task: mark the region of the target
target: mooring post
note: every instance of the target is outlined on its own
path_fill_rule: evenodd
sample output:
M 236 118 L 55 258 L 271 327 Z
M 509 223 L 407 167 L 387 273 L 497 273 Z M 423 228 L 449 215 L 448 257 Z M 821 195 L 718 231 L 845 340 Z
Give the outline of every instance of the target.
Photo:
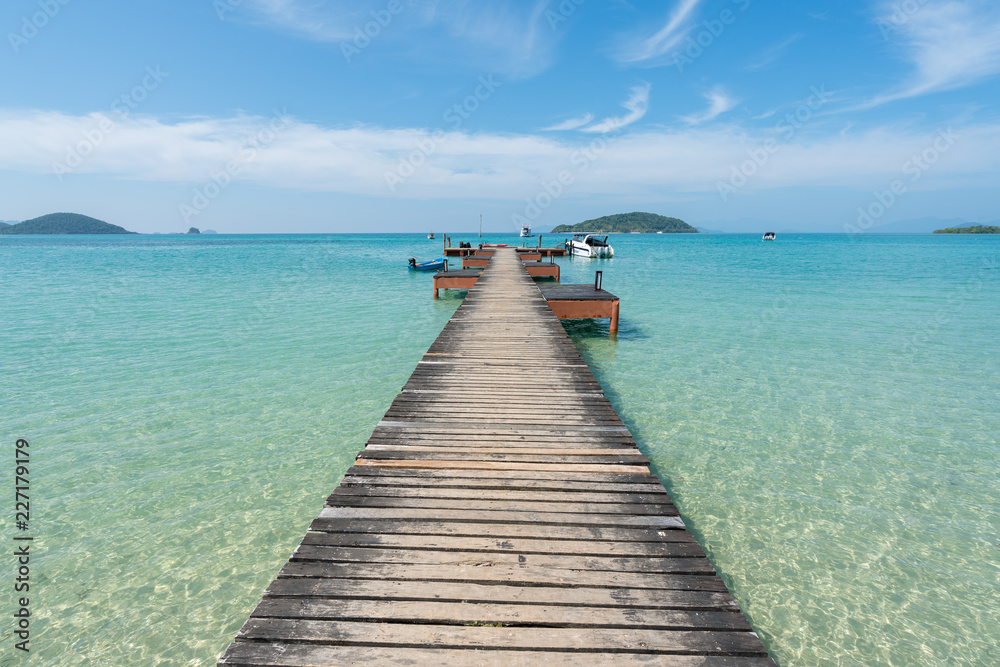
M 599 270 L 595 272 L 595 280 L 594 287 L 595 291 L 600 291 L 602 287 L 603 275 L 603 271 Z
M 609 334 L 614 335 L 618 332 L 619 322 L 619 300 L 614 300 L 612 303 L 612 311 L 610 323 L 610 329 Z

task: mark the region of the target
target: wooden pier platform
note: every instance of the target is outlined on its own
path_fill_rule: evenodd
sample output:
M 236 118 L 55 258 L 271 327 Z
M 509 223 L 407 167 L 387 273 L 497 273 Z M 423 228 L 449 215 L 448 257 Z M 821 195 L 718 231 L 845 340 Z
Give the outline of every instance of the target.
M 453 289 L 468 290 L 473 288 L 482 274 L 482 269 L 464 269 L 460 270 L 440 271 L 434 275 L 432 282 L 434 297 L 439 298 L 439 289 Z
M 451 237 L 445 234 L 442 239 L 442 251 L 446 257 L 462 257 L 475 255 L 484 256 L 490 256 L 495 249 L 495 246 L 478 248 L 478 244 L 472 247 L 462 248 L 451 245 L 452 241 Z M 509 246 L 519 253 L 534 253 L 545 257 L 566 256 L 566 249 L 564 245 L 560 245 L 547 248 L 541 247 L 541 236 L 538 236 L 538 244 L 536 247 L 520 246 Z
M 610 318 L 610 333 L 617 333 L 619 325 L 619 298 L 608 291 L 586 284 L 572 284 L 566 285 L 540 284 L 539 288 L 543 296 L 558 319 Z
M 561 271 L 559 265 L 553 262 L 533 261 L 526 261 L 522 259 L 525 269 L 532 278 L 547 277 L 555 278 L 557 282 L 560 278 Z
M 514 248 L 519 253 L 536 253 L 546 257 L 562 256 L 566 256 L 566 251 L 565 246 L 561 245 L 553 247 L 542 247 L 540 244 L 535 247 L 526 246 Z
M 462 258 L 462 269 L 479 268 L 485 268 L 489 263 L 492 253 L 490 257 L 474 256 L 466 256 Z
M 378 424 L 365 447 L 218 664 L 227 666 L 450 665 L 491 667 L 661 665 L 684 667 L 774 666 L 761 643 L 693 537 L 624 425 L 512 248 L 498 251 Z

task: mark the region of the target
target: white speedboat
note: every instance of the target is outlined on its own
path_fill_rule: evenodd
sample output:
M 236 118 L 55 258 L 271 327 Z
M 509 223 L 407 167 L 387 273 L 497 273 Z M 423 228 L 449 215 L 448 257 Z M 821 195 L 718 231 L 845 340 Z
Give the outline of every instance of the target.
M 566 242 L 566 247 L 568 254 L 573 255 L 592 258 L 609 258 L 614 256 L 613 247 L 607 243 L 608 236 L 599 236 L 588 234 L 578 234 Z
M 529 223 L 524 223 L 521 228 L 520 233 L 520 238 L 526 238 L 531 236 L 531 228 Z
M 762 240 L 766 241 L 771 240 L 775 240 L 776 236 L 775 232 L 771 231 L 767 231 L 763 236 Z

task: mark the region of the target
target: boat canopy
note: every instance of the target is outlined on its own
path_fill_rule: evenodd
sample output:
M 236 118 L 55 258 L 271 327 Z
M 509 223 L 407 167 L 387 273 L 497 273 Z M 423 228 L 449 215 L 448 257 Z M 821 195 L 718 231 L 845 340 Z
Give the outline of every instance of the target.
M 608 237 L 607 235 L 601 236 L 597 236 L 589 234 L 575 234 L 573 239 L 578 240 L 591 246 L 606 246 Z

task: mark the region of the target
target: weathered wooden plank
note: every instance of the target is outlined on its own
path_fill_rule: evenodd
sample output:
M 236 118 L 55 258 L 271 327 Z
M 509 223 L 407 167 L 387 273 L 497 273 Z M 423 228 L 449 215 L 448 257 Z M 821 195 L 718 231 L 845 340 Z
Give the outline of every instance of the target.
M 447 520 L 465 520 L 480 523 L 542 523 L 585 526 L 615 526 L 669 528 L 677 526 L 678 517 L 668 514 L 628 515 L 609 513 L 583 513 L 561 512 L 556 508 L 547 511 L 539 506 L 524 510 L 508 509 L 477 509 L 468 507 L 468 502 L 463 509 L 406 507 L 405 503 L 400 506 L 383 507 L 375 506 L 325 506 L 320 513 L 320 518 L 370 519 L 383 518 L 395 518 L 438 521 Z
M 562 628 L 502 627 L 482 627 L 322 621 L 252 617 L 238 633 L 238 638 L 253 640 L 291 641 L 333 644 L 424 646 L 476 649 L 500 648 L 611 651 L 634 651 L 741 656 L 767 655 L 756 635 L 751 632 L 724 631 L 655 631 L 640 629 L 619 630 Z
M 563 570 L 586 570 L 590 572 L 608 571 L 638 573 L 655 573 L 714 574 L 715 570 L 706 558 L 658 557 L 630 558 L 615 556 L 608 557 L 591 556 L 512 553 L 495 551 L 489 552 L 434 551 L 425 549 L 380 549 L 300 544 L 293 553 L 292 561 L 308 561 L 366 563 L 372 564 L 383 563 L 454 566 L 474 565 L 478 567 L 539 567 Z
M 567 438 L 599 434 L 621 435 L 631 437 L 631 434 L 625 426 L 557 424 L 547 426 L 493 425 L 488 426 L 472 424 L 460 427 L 453 424 L 430 421 L 408 420 L 381 420 L 376 427 L 385 431 L 398 430 L 414 430 L 430 433 L 442 433 L 473 437 L 481 432 L 497 435 L 560 435 Z
M 739 612 L 701 611 L 546 605 L 529 605 L 427 601 L 373 600 L 308 598 L 265 598 L 252 613 L 252 617 L 265 618 L 360 621 L 384 621 L 441 625 L 467 625 L 472 621 L 510 626 L 635 628 L 656 628 L 664 630 L 699 630 L 748 631 L 752 628 Z
M 516 500 L 522 502 L 610 503 L 617 504 L 669 504 L 670 500 L 665 493 L 641 494 L 559 491 L 532 491 L 501 489 L 454 489 L 439 487 L 414 487 L 356 486 L 342 484 L 330 496 L 351 496 L 413 498 L 434 498 L 488 500 Z
M 387 470 L 367 467 L 355 466 L 347 470 L 347 475 L 365 477 L 403 477 L 429 480 L 436 479 L 534 480 L 573 481 L 585 482 L 589 484 L 622 483 L 660 484 L 659 479 L 654 475 L 647 473 L 624 475 L 616 473 L 600 473 L 589 469 L 583 472 L 569 471 L 473 471 L 429 470 Z
M 700 590 L 709 591 L 726 590 L 721 579 L 699 569 L 695 572 L 643 573 L 608 571 L 569 570 L 556 568 L 463 564 L 433 565 L 417 564 L 297 561 L 291 559 L 280 571 L 280 577 L 315 577 L 466 582 L 573 587 L 636 588 L 672 590 Z M 489 563 L 489 559 L 483 559 L 482 563 Z
M 301 544 L 348 547 L 423 549 L 427 550 L 496 553 L 539 554 L 578 556 L 597 556 L 638 558 L 647 557 L 705 557 L 701 548 L 686 531 L 672 531 L 678 535 L 685 536 L 684 540 L 643 543 L 629 542 L 611 542 L 588 540 L 550 540 L 519 538 L 505 538 L 464 537 L 433 535 L 405 535 L 387 533 L 369 534 L 339 533 L 307 533 Z
M 768 658 L 672 655 L 640 653 L 620 653 L 505 650 L 464 650 L 413 647 L 353 646 L 330 646 L 310 644 L 242 642 L 231 645 L 218 663 L 230 667 L 322 667 L 332 665 L 446 665 L 454 667 L 567 667 L 653 667 L 774 667 Z
M 389 513 L 380 517 L 364 517 L 354 516 L 328 518 L 319 517 L 310 524 L 309 530 L 321 532 L 365 533 L 380 533 L 465 536 L 471 537 L 516 538 L 605 541 L 610 542 L 648 542 L 677 541 L 676 535 L 683 533 L 684 523 L 679 517 L 664 517 L 664 526 L 652 527 L 629 527 L 615 526 L 530 523 L 485 523 L 470 518 L 437 520 L 423 519 L 417 521 L 407 517 L 394 517 Z
M 341 479 L 341 487 L 346 489 L 357 486 L 368 488 L 406 487 L 416 489 L 450 489 L 461 488 L 486 490 L 490 489 L 518 491 L 573 491 L 603 493 L 629 493 L 669 497 L 661 485 L 634 483 L 624 483 L 620 484 L 569 480 L 521 479 L 502 477 L 438 477 L 431 478 L 388 475 L 378 476 L 370 475 L 350 474 Z M 396 471 L 380 469 L 368 469 L 391 473 Z M 399 471 L 403 472 L 424 472 L 422 471 Z
M 498 450 L 491 452 L 478 452 L 465 450 L 453 451 L 430 451 L 395 449 L 389 451 L 367 448 L 357 454 L 357 459 L 369 460 L 396 461 L 454 461 L 548 463 L 556 465 L 573 464 L 612 465 L 631 465 L 648 466 L 649 459 L 638 453 L 625 452 L 611 455 L 557 455 L 546 453 L 529 454 L 511 453 Z
M 475 438 L 453 434 L 425 433 L 417 431 L 398 431 L 393 433 L 381 432 L 373 433 L 368 442 L 389 444 L 394 443 L 406 444 L 411 443 L 417 444 L 422 443 L 433 445 L 463 444 L 469 446 L 488 446 L 494 443 L 505 444 L 518 444 L 522 446 L 552 446 L 565 449 L 568 439 L 553 435 L 515 435 L 487 433 L 478 434 Z M 605 445 L 609 447 L 637 447 L 635 441 L 629 436 L 618 434 L 591 434 L 586 436 L 579 436 L 572 439 L 574 445 L 590 447 Z
M 355 461 L 355 467 L 367 466 L 397 469 L 414 468 L 460 469 L 479 470 L 523 470 L 546 471 L 570 471 L 579 472 L 592 471 L 596 473 L 608 473 L 639 474 L 648 472 L 648 467 L 635 465 L 591 464 L 558 464 L 478 461 L 428 461 L 382 460 L 361 458 Z
M 729 592 L 723 589 L 707 590 L 675 590 L 653 589 L 534 586 L 433 581 L 348 579 L 344 578 L 279 578 L 274 580 L 264 593 L 264 597 L 294 597 L 444 601 L 516 604 L 521 605 L 576 606 L 623 608 L 668 609 L 694 611 L 739 611 L 739 605 Z
M 408 438 L 391 440 L 383 439 L 369 439 L 365 449 L 388 451 L 396 449 L 431 451 L 449 451 L 459 448 L 474 452 L 487 452 L 498 450 L 508 453 L 532 453 L 586 455 L 629 453 L 640 453 L 635 444 L 625 441 L 607 441 L 599 439 L 582 441 L 574 449 L 566 449 L 566 442 L 513 440 L 495 439 L 486 441 L 477 439 L 474 444 L 466 440 Z
M 538 516 L 541 521 L 549 514 L 576 517 L 591 515 L 609 521 L 619 520 L 626 516 L 630 520 L 640 520 L 648 516 L 675 516 L 679 513 L 672 504 L 638 504 L 549 502 L 506 500 L 477 500 L 471 499 L 390 497 L 340 494 L 330 494 L 325 508 L 404 508 L 408 510 L 427 510 L 491 512 L 502 512 L 511 513 L 513 518 L 520 516 Z

